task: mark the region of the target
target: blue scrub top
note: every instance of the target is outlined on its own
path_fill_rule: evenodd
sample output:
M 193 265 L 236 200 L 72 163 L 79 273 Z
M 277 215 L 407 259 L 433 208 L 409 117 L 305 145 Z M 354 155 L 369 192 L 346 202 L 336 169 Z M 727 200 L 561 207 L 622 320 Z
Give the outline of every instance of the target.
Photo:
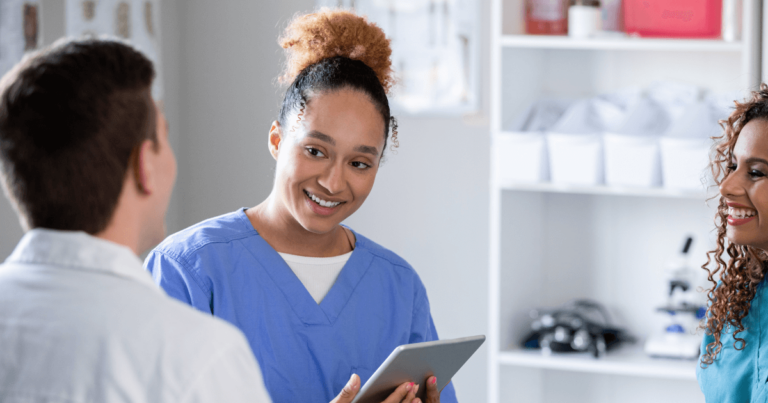
M 737 335 L 746 342 L 743 350 L 735 350 L 734 345 L 733 329 L 725 329 L 721 335 L 722 348 L 715 361 L 705 368 L 701 368 L 701 361 L 697 369 L 697 378 L 701 389 L 705 396 L 706 402 L 713 403 L 725 403 L 768 402 L 768 297 L 764 281 L 759 285 L 748 314 L 742 322 L 745 330 Z M 704 354 L 706 346 L 715 340 L 713 336 L 705 334 L 702 343 L 702 355 Z
M 274 402 L 328 403 L 342 390 L 352 373 L 357 373 L 364 384 L 395 347 L 404 344 L 436 340 L 438 336 L 432 318 L 425 288 L 415 270 L 397 255 L 356 233 L 355 249 L 325 298 L 318 304 L 276 251 L 258 234 L 245 214 L 245 208 L 235 212 L 210 219 L 170 236 L 147 256 L 145 266 L 157 283 L 171 296 L 198 309 L 228 321 L 244 332 L 260 366 L 266 386 Z M 441 393 L 441 403 L 457 403 L 454 387 L 450 383 Z

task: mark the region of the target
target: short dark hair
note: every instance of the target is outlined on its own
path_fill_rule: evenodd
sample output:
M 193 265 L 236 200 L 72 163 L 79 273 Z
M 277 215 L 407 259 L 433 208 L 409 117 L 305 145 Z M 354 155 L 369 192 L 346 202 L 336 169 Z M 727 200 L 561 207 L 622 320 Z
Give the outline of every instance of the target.
M 78 40 L 63 40 L 23 61 L 2 80 L 5 84 L 0 87 L 0 176 L 4 190 L 19 214 L 24 229 L 39 228 L 82 231 L 93 234 L 103 231 L 112 218 L 129 169 L 138 154 L 138 148 L 147 139 L 157 140 L 154 108 L 150 89 L 155 73 L 152 62 L 137 50 L 117 40 L 82 39 Z

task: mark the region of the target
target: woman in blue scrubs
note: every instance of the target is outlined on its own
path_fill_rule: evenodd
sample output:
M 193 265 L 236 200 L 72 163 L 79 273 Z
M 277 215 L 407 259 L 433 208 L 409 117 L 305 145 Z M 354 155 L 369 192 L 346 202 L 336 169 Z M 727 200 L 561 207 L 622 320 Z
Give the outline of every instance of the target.
M 389 41 L 378 27 L 349 12 L 325 10 L 296 18 L 287 29 L 280 43 L 288 52 L 287 69 L 282 79 L 289 83 L 278 119 L 269 131 L 269 149 L 276 161 L 275 183 L 268 198 L 256 206 L 209 219 L 169 237 L 148 256 L 145 265 L 159 285 L 171 296 L 232 323 L 244 332 L 261 367 L 267 389 L 275 402 L 327 402 L 337 395 L 354 372 L 364 384 L 383 361 L 399 345 L 438 339 L 425 287 L 414 269 L 402 258 L 340 223 L 360 208 L 371 191 L 391 131 L 393 145 L 397 144 L 396 124 L 390 114 L 387 93 L 392 83 Z M 452 384 L 437 392 L 435 377 L 425 380 L 426 402 L 457 402 Z
M 713 264 L 708 277 L 714 286 L 709 293 L 709 308 L 697 377 L 707 402 L 729 403 L 768 402 L 768 294 L 765 279 L 768 245 L 768 86 L 762 84 L 759 92 L 755 92 L 749 101 L 736 104 L 736 108 L 725 124 L 725 133 L 718 144 L 712 166 L 720 188 L 720 201 L 716 219 L 718 236 L 717 249 L 708 253 L 708 265 Z

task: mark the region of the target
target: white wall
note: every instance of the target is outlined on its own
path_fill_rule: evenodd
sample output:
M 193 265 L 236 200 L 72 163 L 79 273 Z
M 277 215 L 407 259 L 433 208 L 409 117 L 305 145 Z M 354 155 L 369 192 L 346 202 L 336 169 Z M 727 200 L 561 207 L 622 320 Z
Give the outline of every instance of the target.
M 165 84 L 165 108 L 179 164 L 179 174 L 168 218 L 169 230 L 175 231 L 206 218 L 258 203 L 268 195 L 272 184 L 274 162 L 267 150 L 267 135 L 270 124 L 277 114 L 283 90 L 273 84 L 282 67 L 283 55 L 276 39 L 293 14 L 313 10 L 313 0 L 226 1 L 164 0 L 161 11 L 162 58 Z M 489 131 L 480 117 L 480 124 L 467 124 L 460 118 L 436 119 L 400 117 L 400 148 L 397 154 L 390 154 L 365 205 L 348 222 L 358 231 L 403 256 L 417 269 L 427 287 L 437 328 L 443 339 L 485 333 L 487 326 L 487 248 Z M 485 350 L 476 353 L 455 379 L 460 401 L 475 403 L 486 401 Z M 10 253 L 21 235 L 17 220 L 6 199 L 0 200 L 0 260 Z M 483 54 L 487 55 L 488 41 L 483 44 Z M 483 74 L 484 90 L 487 86 L 487 74 Z
M 173 7 L 179 22 L 179 90 L 180 122 L 171 121 L 172 131 L 179 139 L 179 180 L 177 186 L 179 225 L 187 226 L 206 218 L 256 204 L 265 198 L 271 189 L 274 163 L 267 150 L 267 135 L 270 124 L 277 114 L 282 92 L 274 83 L 284 60 L 276 39 L 292 15 L 312 10 L 313 0 L 269 1 L 231 1 L 224 2 L 190 1 L 167 2 L 163 12 L 166 17 Z M 487 248 L 489 135 L 487 125 L 471 125 L 458 118 L 437 119 L 400 117 L 400 148 L 397 154 L 391 154 L 381 170 L 373 191 L 363 208 L 347 221 L 353 228 L 401 255 L 415 267 L 426 284 L 436 325 L 443 339 L 485 333 L 487 326 Z M 485 352 L 480 350 L 455 378 L 460 400 L 473 403 L 486 401 Z M 487 40 L 482 54 L 487 55 Z M 487 73 L 483 79 L 487 89 Z
M 253 206 L 265 198 L 270 191 L 274 162 L 267 148 L 267 136 L 270 125 L 277 115 L 281 93 L 273 83 L 282 68 L 282 50 L 277 44 L 277 37 L 294 13 L 311 10 L 312 0 L 288 1 L 232 1 L 222 2 L 196 1 L 173 1 L 179 22 L 180 86 L 179 94 L 181 115 L 178 123 L 172 122 L 172 130 L 181 137 L 178 149 L 179 173 L 176 191 L 179 202 L 177 206 L 183 226 L 245 206 Z M 171 12 L 171 7 L 165 7 L 164 14 Z
M 400 150 L 397 155 L 392 155 L 381 169 L 372 193 L 361 210 L 347 221 L 350 226 L 405 258 L 419 273 L 427 288 L 434 320 L 441 338 L 452 338 L 487 333 L 488 209 L 488 171 L 489 139 L 487 128 L 467 126 L 457 119 L 404 119 L 400 121 Z M 483 347 L 462 369 L 455 379 L 459 400 L 465 402 L 486 402 L 486 352 Z

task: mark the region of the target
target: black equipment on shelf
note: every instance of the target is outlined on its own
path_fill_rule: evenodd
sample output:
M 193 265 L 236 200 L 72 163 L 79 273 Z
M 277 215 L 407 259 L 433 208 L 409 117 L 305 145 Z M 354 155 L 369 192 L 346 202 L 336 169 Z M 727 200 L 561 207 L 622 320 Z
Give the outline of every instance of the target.
M 589 352 L 597 359 L 607 351 L 623 343 L 635 341 L 622 329 L 612 326 L 607 309 L 599 303 L 588 300 L 575 300 L 559 308 L 547 310 L 538 309 L 531 311 L 531 317 L 535 320 L 531 325 L 532 331 L 521 343 L 524 348 L 535 349 L 541 349 L 546 352 Z

